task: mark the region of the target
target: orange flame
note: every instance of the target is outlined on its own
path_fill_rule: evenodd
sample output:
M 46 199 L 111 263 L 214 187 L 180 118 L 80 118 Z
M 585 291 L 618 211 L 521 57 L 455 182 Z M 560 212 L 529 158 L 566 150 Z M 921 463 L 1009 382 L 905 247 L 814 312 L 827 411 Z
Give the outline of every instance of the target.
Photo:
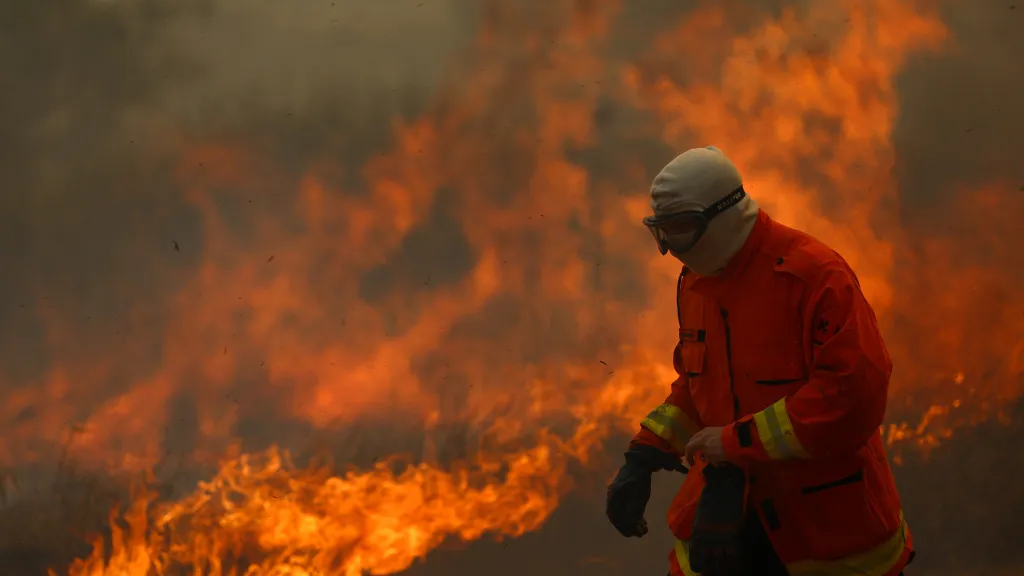
M 434 108 L 416 121 L 396 123 L 393 149 L 364 166 L 365 188 L 346 189 L 347 176 L 318 164 L 297 180 L 273 172 L 260 155 L 237 146 L 187 145 L 180 172 L 193 208 L 202 216 L 203 250 L 195 272 L 181 279 L 156 363 L 97 408 L 69 380 L 117 380 L 117 361 L 86 361 L 55 367 L 42 391 L 15 394 L 4 407 L 11 417 L 47 398 L 54 407 L 16 432 L 45 441 L 53 422 L 78 421 L 79 404 L 94 406 L 72 442 L 83 459 L 118 469 L 150 468 L 165 455 L 166 409 L 182 393 L 194 399 L 199 442 L 188 451 L 191 462 L 211 463 L 235 443 L 246 422 L 287 421 L 328 433 L 373 422 L 380 428 L 433 432 L 465 424 L 474 454 L 452 459 L 426 453 L 422 462 L 403 465 L 392 458 L 343 474 L 291 465 L 284 449 L 275 447 L 222 461 L 216 475 L 180 501 L 161 502 L 144 493 L 127 509 L 111 540 L 68 568 L 69 576 L 144 576 L 170 574 L 182 567 L 205 576 L 392 574 L 404 570 L 448 538 L 513 537 L 541 527 L 571 485 L 570 464 L 588 461 L 602 440 L 635 429 L 637 418 L 664 396 L 671 371 L 673 262 L 657 257 L 635 223 L 647 210 L 643 183 L 650 168 L 643 153 L 614 156 L 600 146 L 608 130 L 623 138 L 648 138 L 624 120 L 599 120 L 608 102 L 658 119 L 657 137 L 671 150 L 714 143 L 738 163 L 757 201 L 779 219 L 819 236 L 849 258 L 890 335 L 901 371 L 893 389 L 897 401 L 925 388 L 925 397 L 896 408 L 920 418 L 920 424 L 894 422 L 885 429 L 889 443 L 913 441 L 927 448 L 949 434 L 953 423 L 991 417 L 1000 402 L 1020 397 L 1021 339 L 1001 381 L 975 384 L 964 372 L 978 367 L 936 365 L 934 372 L 953 382 L 952 393 L 931 383 L 900 336 L 897 316 L 916 305 L 901 296 L 899 247 L 911 236 L 892 216 L 899 190 L 890 174 L 898 100 L 892 81 L 912 52 L 940 47 L 948 34 L 939 19 L 902 0 L 835 1 L 785 13 L 742 34 L 725 29 L 732 16 L 717 6 L 699 10 L 636 61 L 616 61 L 604 43 L 619 6 L 614 2 L 550 3 L 560 25 L 538 31 L 532 16 L 507 7 L 494 11 L 480 35 L 471 78 L 440 95 Z M 432 239 L 416 235 L 441 205 L 467 247 L 437 245 L 465 268 L 455 279 L 418 268 L 414 257 L 399 273 L 384 266 Z M 259 447 L 296 445 L 299 439 L 276 433 L 253 442 Z M 23 462 L 32 455 L 13 444 L 4 447 L 9 460 Z M 590 172 L 576 155 L 590 153 Z M 67 338 L 54 319 L 54 339 Z

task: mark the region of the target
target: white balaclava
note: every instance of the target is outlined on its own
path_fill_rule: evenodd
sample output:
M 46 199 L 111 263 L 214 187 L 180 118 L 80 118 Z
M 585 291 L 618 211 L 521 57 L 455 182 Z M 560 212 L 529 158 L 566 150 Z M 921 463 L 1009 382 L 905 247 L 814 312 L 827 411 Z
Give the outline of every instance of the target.
M 687 150 L 671 161 L 653 181 L 651 189 L 651 206 L 657 218 L 685 211 L 701 211 L 711 206 L 742 186 L 742 179 L 736 166 L 717 148 L 711 146 Z M 692 248 L 681 254 L 671 248 L 671 236 L 668 243 L 671 253 L 699 276 L 714 276 L 723 270 L 731 259 L 742 247 L 755 225 L 759 211 L 758 204 L 747 195 L 737 204 L 725 210 L 711 221 L 706 231 Z

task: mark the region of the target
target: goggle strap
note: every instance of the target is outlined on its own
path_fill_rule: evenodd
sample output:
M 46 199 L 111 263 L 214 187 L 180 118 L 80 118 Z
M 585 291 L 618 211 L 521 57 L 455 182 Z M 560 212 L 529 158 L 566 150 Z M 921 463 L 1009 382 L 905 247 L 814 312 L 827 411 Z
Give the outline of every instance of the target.
M 709 221 L 715 217 L 720 213 L 737 204 L 746 196 L 745 190 L 741 186 L 718 201 L 703 212 L 704 217 Z

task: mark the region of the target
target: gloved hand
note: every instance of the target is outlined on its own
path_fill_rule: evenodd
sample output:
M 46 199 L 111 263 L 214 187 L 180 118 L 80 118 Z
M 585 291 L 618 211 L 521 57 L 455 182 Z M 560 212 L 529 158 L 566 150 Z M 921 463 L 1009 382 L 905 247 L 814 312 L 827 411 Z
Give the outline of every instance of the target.
M 606 514 L 613 525 L 625 537 L 643 537 L 648 530 L 644 515 L 645 509 L 651 493 L 651 475 L 658 470 L 674 470 L 686 473 L 687 469 L 683 466 L 679 457 L 652 446 L 636 444 L 630 447 L 625 454 L 625 462 L 607 489 Z
M 729 576 L 740 572 L 744 567 L 744 560 L 740 542 L 740 533 L 745 515 L 745 496 L 746 476 L 743 470 L 731 464 L 705 466 L 703 473 L 707 482 L 699 500 L 694 521 L 693 531 L 688 550 L 691 570 L 705 576 Z

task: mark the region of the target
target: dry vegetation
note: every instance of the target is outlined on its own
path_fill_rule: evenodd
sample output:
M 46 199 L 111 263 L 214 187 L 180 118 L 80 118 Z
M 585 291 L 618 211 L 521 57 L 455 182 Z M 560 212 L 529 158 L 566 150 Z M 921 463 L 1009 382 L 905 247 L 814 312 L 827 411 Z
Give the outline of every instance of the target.
M 88 553 L 90 549 L 87 543 L 87 535 L 102 533 L 108 524 L 111 510 L 125 500 L 128 493 L 124 485 L 111 478 L 80 473 L 62 461 L 50 482 L 25 486 L 13 481 L 18 475 L 9 475 L 5 495 L 4 507 L 0 514 L 0 565 L 5 576 L 33 576 L 45 574 L 49 568 L 59 573 L 75 558 Z
M 992 423 L 962 431 L 926 459 L 908 455 L 904 465 L 896 469 L 921 556 L 909 575 L 1019 576 L 1024 558 L 1017 542 L 1024 531 L 1024 520 L 1012 510 L 1024 510 L 1024 485 L 1017 481 L 1024 467 L 1015 447 L 1024 433 L 1024 405 L 1011 414 L 1009 425 Z M 169 497 L 173 480 L 158 484 L 151 478 L 117 478 L 84 473 L 71 464 L 66 454 L 46 483 L 26 485 L 23 474 L 7 474 L 1 494 L 5 502 L 0 513 L 0 564 L 3 576 L 44 576 L 49 569 L 60 576 L 74 558 L 89 554 L 91 536 L 106 533 L 112 509 L 127 502 L 132 484 L 158 490 Z M 598 483 L 599 474 L 589 480 Z

